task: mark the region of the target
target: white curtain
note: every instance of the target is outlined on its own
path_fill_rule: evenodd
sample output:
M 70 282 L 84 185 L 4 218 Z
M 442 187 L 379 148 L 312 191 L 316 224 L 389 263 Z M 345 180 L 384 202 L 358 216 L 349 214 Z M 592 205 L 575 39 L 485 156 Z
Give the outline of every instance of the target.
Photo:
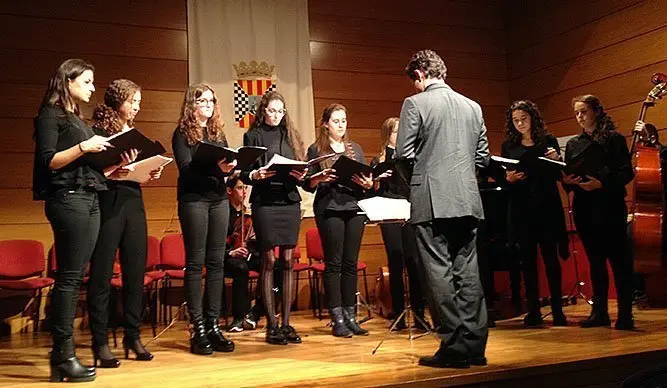
M 234 66 L 244 62 L 248 65 L 251 61 L 264 62 L 274 67 L 272 76 L 276 89 L 286 98 L 286 106 L 292 119 L 303 138 L 305 147 L 312 143 L 315 137 L 307 0 L 188 0 L 188 42 L 189 82 L 193 84 L 205 82 L 215 90 L 225 122 L 225 133 L 231 146 L 241 146 L 245 129 L 239 127 L 235 120 L 234 84 L 239 78 Z M 302 208 L 308 215 L 312 213 L 311 197 L 305 194 Z

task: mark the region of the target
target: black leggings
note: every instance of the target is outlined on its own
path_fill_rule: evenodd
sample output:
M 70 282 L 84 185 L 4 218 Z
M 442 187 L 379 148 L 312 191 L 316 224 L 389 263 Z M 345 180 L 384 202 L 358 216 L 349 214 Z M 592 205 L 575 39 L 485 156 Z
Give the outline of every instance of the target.
M 90 257 L 93 251 L 100 227 L 100 213 L 97 193 L 78 190 L 61 189 L 55 192 L 45 201 L 45 213 L 53 229 L 56 254 L 57 269 L 50 308 L 54 347 L 59 347 L 73 338 L 73 324 L 82 280 L 85 274 Z M 74 356 L 72 347 L 72 354 L 63 354 L 65 358 Z
M 420 313 L 424 310 L 425 304 L 421 288 L 421 283 L 419 279 L 416 264 L 417 247 L 413 228 L 409 225 L 392 224 L 381 224 L 380 227 L 383 240 L 388 261 L 390 289 L 392 300 L 392 308 L 394 314 L 399 314 L 403 311 L 404 305 L 404 295 L 405 289 L 403 275 L 403 268 L 407 270 L 409 285 L 411 306 L 415 312 Z
M 117 249 L 121 250 L 119 255 L 122 271 L 122 293 L 125 336 L 135 340 L 139 340 L 143 294 L 143 282 L 147 257 L 147 233 L 146 216 L 141 191 L 120 186 L 115 189 L 100 194 L 101 225 L 97 243 L 91 260 L 90 279 L 88 290 L 88 306 L 93 344 L 97 346 L 107 344 L 107 334 L 109 315 L 110 280 L 113 275 L 113 267 Z
M 325 268 L 323 279 L 327 304 L 329 309 L 354 306 L 356 302 L 357 282 L 357 269 L 358 257 L 364 230 L 365 215 L 358 215 L 356 211 L 328 211 L 321 215 L 316 215 L 316 222 L 325 255 Z
M 229 216 L 229 210 L 228 200 L 210 201 L 179 202 L 178 211 L 183 235 L 186 254 L 185 285 L 185 297 L 191 321 L 195 322 L 205 319 L 218 319 L 220 314 L 222 291 L 224 284 L 224 276 L 223 267 Z M 203 312 L 201 285 L 202 275 L 204 264 L 207 269 L 206 273 Z

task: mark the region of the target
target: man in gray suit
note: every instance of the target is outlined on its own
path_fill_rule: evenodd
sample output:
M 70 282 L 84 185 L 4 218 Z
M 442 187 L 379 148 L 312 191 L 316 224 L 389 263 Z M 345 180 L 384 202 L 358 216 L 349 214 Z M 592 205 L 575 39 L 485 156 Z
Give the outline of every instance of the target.
M 420 256 L 418 265 L 429 303 L 431 314 L 442 344 L 434 356 L 421 358 L 419 364 L 436 367 L 466 368 L 472 365 L 486 365 L 485 350 L 488 334 L 486 309 L 478 270 L 476 246 L 476 231 L 478 220 L 483 219 L 483 209 L 476 178 L 476 167 L 483 168 L 489 164 L 488 142 L 481 108 L 477 103 L 452 90 L 445 82 L 446 68 L 441 58 L 432 50 L 423 50 L 414 54 L 405 70 L 419 93 L 406 99 L 401 110 L 396 150 L 397 159 L 414 159 L 410 198 L 412 205 L 410 222 L 415 230 Z

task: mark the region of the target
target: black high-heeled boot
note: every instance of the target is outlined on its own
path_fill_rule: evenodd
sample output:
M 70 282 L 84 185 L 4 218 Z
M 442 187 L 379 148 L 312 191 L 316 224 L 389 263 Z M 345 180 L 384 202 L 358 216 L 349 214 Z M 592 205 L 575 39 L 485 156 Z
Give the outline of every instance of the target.
M 207 340 L 211 343 L 213 350 L 220 352 L 233 352 L 235 347 L 234 342 L 225 338 L 219 326 L 218 319 L 216 318 L 208 318 L 206 320 L 206 324 Z
M 214 352 L 211 344 L 207 337 L 205 328 L 202 319 L 191 323 L 190 352 L 194 354 L 203 355 L 210 355 Z
M 95 367 L 98 367 L 98 360 L 99 362 L 99 368 L 118 368 L 120 365 L 120 361 L 114 357 L 108 345 L 108 344 L 97 345 L 93 344 L 92 349 L 94 364 Z
M 139 339 L 133 339 L 129 337 L 123 337 L 123 345 L 125 352 L 125 359 L 129 359 L 129 350 L 133 351 L 135 354 L 135 359 L 138 361 L 151 361 L 154 357 L 143 345 Z
M 50 382 L 61 382 L 65 381 L 72 382 L 85 382 L 95 380 L 96 376 L 96 372 L 94 367 L 91 368 L 83 366 L 75 355 L 73 343 L 69 340 L 61 344 L 55 344 L 50 354 Z
M 332 321 L 332 336 L 338 337 L 349 338 L 353 336 L 353 333 L 350 331 L 345 323 L 345 319 L 343 315 L 343 311 L 342 307 L 335 307 L 330 310 L 331 319 Z
M 347 307 L 343 307 L 343 314 L 346 326 L 354 335 L 358 335 L 365 336 L 369 334 L 368 330 L 363 329 L 357 322 L 355 310 L 355 306 L 349 306 Z

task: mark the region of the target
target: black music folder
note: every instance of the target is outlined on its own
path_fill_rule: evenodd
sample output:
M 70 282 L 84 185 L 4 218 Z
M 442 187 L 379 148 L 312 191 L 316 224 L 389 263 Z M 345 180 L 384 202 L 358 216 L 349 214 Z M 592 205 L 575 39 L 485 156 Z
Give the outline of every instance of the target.
M 160 142 L 151 140 L 136 129 L 132 129 L 125 132 L 121 132 L 108 138 L 108 142 L 114 147 L 98 153 L 88 153 L 85 157 L 88 162 L 94 167 L 101 170 L 107 167 L 115 165 L 122 161 L 121 154 L 132 149 L 136 149 L 139 153 L 135 162 L 136 162 L 167 152 Z
M 556 161 L 543 157 L 539 158 L 540 160 L 549 164 L 561 170 L 566 174 L 571 175 L 575 175 L 585 179 L 587 175 L 600 179 L 607 168 L 606 161 L 606 153 L 603 147 L 599 143 L 592 142 L 582 151 L 573 157 L 569 163 L 565 163 L 560 161 Z
M 214 164 L 224 159 L 229 163 L 237 159 L 237 165 L 235 169 L 240 170 L 244 170 L 248 168 L 260 157 L 267 152 L 267 147 L 249 146 L 243 146 L 236 149 L 226 147 L 222 147 L 209 142 L 202 141 L 198 145 L 193 158 L 195 162 L 205 165 Z
M 491 156 L 491 164 L 499 164 L 508 170 L 514 170 L 520 172 L 526 172 L 540 168 L 542 164 L 540 160 L 546 154 L 547 148 L 543 146 L 533 146 L 535 147 L 528 148 L 519 159 L 514 159 L 502 157 L 494 155 Z M 495 166 L 489 166 L 492 170 L 498 168 Z
M 363 163 L 354 160 L 344 155 L 341 155 L 332 167 L 335 171 L 335 174 L 338 178 L 336 182 L 349 188 L 358 189 L 362 187 L 352 181 L 352 177 L 356 174 L 363 174 L 367 176 L 371 175 L 373 171 L 372 167 Z
M 330 154 L 317 157 L 308 161 L 300 161 L 287 158 L 277 154 L 276 153 L 266 165 L 268 171 L 276 171 L 276 175 L 271 179 L 283 180 L 289 177 L 292 170 L 297 170 L 302 171 L 314 165 L 336 156 L 335 152 Z

